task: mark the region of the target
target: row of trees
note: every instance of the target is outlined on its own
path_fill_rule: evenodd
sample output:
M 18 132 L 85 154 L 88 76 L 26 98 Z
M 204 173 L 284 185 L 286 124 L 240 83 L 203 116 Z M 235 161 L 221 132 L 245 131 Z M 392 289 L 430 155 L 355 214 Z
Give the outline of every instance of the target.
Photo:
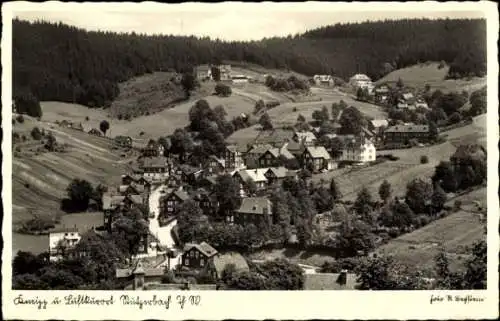
M 194 77 L 191 72 L 191 66 L 224 60 L 249 62 L 271 68 L 287 68 L 308 75 L 331 73 L 346 79 L 359 71 L 377 79 L 393 69 L 408 66 L 420 61 L 444 61 L 450 64 L 450 76 L 484 75 L 486 71 L 486 25 L 484 19 L 468 20 L 406 20 L 337 25 L 318 29 L 294 37 L 265 39 L 257 42 L 230 42 L 214 41 L 207 38 L 164 36 L 153 36 L 87 31 L 59 23 L 31 22 L 14 19 L 13 24 L 13 90 L 16 97 L 23 91 L 34 96 L 39 100 L 54 100 L 79 103 L 89 106 L 107 106 L 119 94 L 118 83 L 135 76 L 154 71 L 175 71 L 189 74 L 183 79 L 187 95 L 194 87 Z

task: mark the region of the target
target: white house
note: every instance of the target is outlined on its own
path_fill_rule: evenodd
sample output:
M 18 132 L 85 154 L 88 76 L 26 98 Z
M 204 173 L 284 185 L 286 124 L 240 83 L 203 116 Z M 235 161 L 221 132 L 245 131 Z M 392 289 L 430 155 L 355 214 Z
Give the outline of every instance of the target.
M 366 75 L 364 74 L 357 74 L 350 78 L 349 83 L 349 84 L 355 88 L 361 88 L 365 89 L 366 88 L 370 92 L 373 90 L 374 86 L 371 79 Z
M 333 77 L 330 75 L 315 75 L 314 74 L 313 79 L 316 85 L 319 85 L 332 86 L 334 83 Z
M 243 75 L 239 74 L 241 75 L 237 75 L 231 76 L 232 82 L 238 84 L 243 83 L 247 83 L 249 82 L 249 78 L 247 76 Z
M 349 161 L 363 163 L 368 162 L 375 161 L 376 157 L 376 149 L 374 145 L 370 140 L 366 139 L 362 136 L 361 138 L 357 139 L 356 138 L 346 142 L 342 155 L 342 161 Z
M 56 261 L 62 258 L 62 254 L 66 253 L 70 254 L 71 252 L 79 242 L 81 238 L 81 236 L 76 228 L 65 228 L 53 230 L 49 234 L 49 249 L 50 261 Z

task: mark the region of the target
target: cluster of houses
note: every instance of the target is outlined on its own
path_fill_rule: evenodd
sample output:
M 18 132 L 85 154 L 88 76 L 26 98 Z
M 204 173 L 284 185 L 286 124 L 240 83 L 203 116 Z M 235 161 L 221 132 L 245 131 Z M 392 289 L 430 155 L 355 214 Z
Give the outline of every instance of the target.
M 221 82 L 230 82 L 236 84 L 248 83 L 248 82 L 252 81 L 252 77 L 242 74 L 232 74 L 231 65 L 225 64 L 218 64 L 220 65 L 212 64 L 206 64 L 204 65 L 200 65 L 195 68 L 195 72 L 196 76 L 199 81 L 212 81 L 216 79 L 214 79 L 213 70 L 216 69 L 219 71 L 220 79 Z

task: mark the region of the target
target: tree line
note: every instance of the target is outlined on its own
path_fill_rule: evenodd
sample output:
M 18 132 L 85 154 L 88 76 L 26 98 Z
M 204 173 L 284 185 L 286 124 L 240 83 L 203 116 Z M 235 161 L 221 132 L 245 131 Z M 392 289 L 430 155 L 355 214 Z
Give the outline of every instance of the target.
M 119 93 L 118 83 L 139 75 L 155 71 L 192 72 L 192 67 L 199 64 L 226 61 L 248 62 L 270 68 L 289 69 L 308 75 L 330 73 L 345 79 L 357 72 L 363 72 L 376 79 L 395 69 L 425 61 L 446 61 L 450 66 L 449 77 L 482 76 L 486 71 L 486 24 L 484 19 L 428 20 L 424 19 L 371 22 L 338 25 L 321 28 L 294 37 L 265 39 L 251 42 L 226 42 L 207 38 L 130 34 L 88 31 L 60 23 L 30 22 L 14 19 L 13 24 L 13 71 L 14 97 L 34 97 L 33 101 L 53 100 L 78 103 L 91 107 L 107 107 Z

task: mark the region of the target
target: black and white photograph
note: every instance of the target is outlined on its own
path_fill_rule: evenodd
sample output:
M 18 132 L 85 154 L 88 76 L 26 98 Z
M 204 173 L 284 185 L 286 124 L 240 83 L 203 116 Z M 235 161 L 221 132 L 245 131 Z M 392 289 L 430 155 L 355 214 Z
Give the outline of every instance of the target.
M 135 297 L 139 291 L 197 293 L 201 291 L 282 291 L 324 291 L 330 295 L 366 293 L 381 290 L 438 293 L 426 296 L 421 304 L 435 307 L 452 290 L 454 302 L 458 306 L 481 304 L 490 288 L 498 300 L 498 65 L 496 50 L 498 16 L 486 17 L 497 5 L 483 1 L 464 8 L 431 2 L 417 10 L 388 8 L 393 4 L 329 3 L 229 3 L 129 4 L 122 7 L 104 3 L 11 3 L 2 38 L 3 76 L 11 85 L 2 90 L 3 154 L 3 179 L 4 233 L 4 280 L 15 294 L 33 290 L 120 293 Z M 492 18 L 497 29 L 488 30 Z

